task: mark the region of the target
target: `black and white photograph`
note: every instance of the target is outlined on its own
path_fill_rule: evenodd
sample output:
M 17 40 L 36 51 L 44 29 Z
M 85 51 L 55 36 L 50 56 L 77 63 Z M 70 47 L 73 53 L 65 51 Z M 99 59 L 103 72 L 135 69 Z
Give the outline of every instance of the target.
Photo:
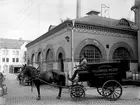
M 0 105 L 140 105 L 140 0 L 0 0 Z

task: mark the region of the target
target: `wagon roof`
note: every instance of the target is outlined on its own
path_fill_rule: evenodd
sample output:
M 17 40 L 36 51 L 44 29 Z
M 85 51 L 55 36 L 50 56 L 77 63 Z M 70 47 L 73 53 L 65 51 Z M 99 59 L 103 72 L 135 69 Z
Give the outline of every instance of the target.
M 114 63 L 120 63 L 120 61 L 105 61 L 103 62 L 99 62 L 89 63 L 86 65 L 90 65 L 101 64 L 107 64 L 111 63 L 109 64 Z

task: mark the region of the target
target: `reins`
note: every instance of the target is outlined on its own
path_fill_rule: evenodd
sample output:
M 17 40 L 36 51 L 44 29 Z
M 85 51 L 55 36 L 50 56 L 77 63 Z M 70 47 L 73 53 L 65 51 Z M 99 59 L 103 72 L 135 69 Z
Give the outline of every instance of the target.
M 50 86 L 61 88 L 69 88 L 71 86 L 66 86 L 58 85 L 50 83 L 47 82 L 42 79 L 39 78 L 40 75 L 41 74 L 36 71 L 32 71 L 33 75 L 33 77 L 32 75 L 30 82 L 31 80 L 31 93 L 33 90 L 33 84 L 34 82 L 32 81 L 37 80 L 41 81 Z
M 37 79 L 32 79 L 31 81 L 32 83 L 31 88 L 31 92 L 33 92 L 33 81 L 35 80 L 39 80 L 50 86 L 57 87 L 65 88 L 69 88 L 71 86 L 67 86 L 57 85 L 50 83 L 47 82 L 39 78 L 35 78 Z
M 34 78 L 36 79 L 32 79 L 32 81 L 35 80 L 39 80 L 51 86 L 56 87 L 67 88 L 71 86 L 68 86 L 57 85 L 50 83 L 49 83 L 39 78 Z

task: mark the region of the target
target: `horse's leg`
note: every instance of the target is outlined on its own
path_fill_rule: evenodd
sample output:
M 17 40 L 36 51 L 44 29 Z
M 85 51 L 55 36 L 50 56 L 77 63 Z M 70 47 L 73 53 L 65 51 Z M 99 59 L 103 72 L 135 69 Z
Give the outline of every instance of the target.
M 59 92 L 57 98 L 58 99 L 62 98 L 61 97 L 62 89 L 63 87 L 61 86 L 65 86 L 65 76 L 62 76 L 59 78 L 60 80 L 58 84 L 60 87 L 59 88 Z
M 40 100 L 41 99 L 40 92 L 40 86 L 39 81 L 38 81 L 34 82 L 34 83 L 37 89 L 38 95 L 37 99 L 35 100 Z
M 19 85 L 21 85 L 21 79 L 18 75 Z
M 62 88 L 63 87 L 59 87 L 59 92 L 57 97 L 55 98 L 60 99 L 61 98 Z
M 20 78 L 19 82 L 20 86 L 22 84 L 22 80 Z
M 40 85 L 37 86 L 38 95 L 37 100 L 40 100 L 41 99 L 40 92 Z

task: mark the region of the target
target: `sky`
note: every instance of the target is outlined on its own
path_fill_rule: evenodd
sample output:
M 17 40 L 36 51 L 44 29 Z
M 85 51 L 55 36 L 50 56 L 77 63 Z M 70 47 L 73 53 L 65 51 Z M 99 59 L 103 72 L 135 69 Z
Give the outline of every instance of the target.
M 68 18 L 71 19 L 75 19 L 76 17 L 76 0 L 0 0 L 0 38 L 4 38 L 17 39 L 21 38 L 24 40 L 33 40 L 37 38 L 47 32 L 50 25 L 57 25 L 61 23 L 61 20 L 64 20 Z M 131 8 L 134 4 L 134 0 L 81 0 L 81 10 L 80 15 L 81 17 L 86 16 L 86 13 L 92 10 L 95 10 L 101 12 L 101 5 L 103 4 L 109 7 L 105 13 L 105 8 L 103 8 L 102 16 L 105 16 L 109 18 L 118 19 L 125 18 L 134 21 L 134 14 L 132 10 L 131 12 Z

